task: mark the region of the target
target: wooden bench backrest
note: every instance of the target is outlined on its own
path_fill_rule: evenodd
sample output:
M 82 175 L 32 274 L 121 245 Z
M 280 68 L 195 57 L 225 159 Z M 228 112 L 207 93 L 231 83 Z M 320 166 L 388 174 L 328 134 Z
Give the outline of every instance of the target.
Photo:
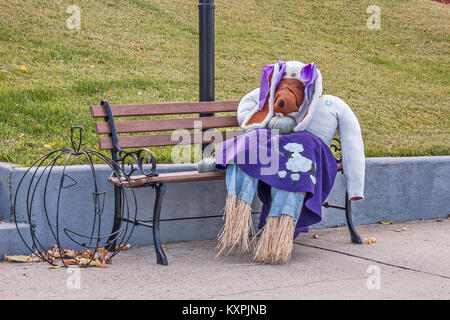
M 124 134 L 147 133 L 162 131 L 173 131 L 179 129 L 194 129 L 194 121 L 202 121 L 202 129 L 239 127 L 236 115 L 198 117 L 202 113 L 236 112 L 240 101 L 211 101 L 209 102 L 181 103 L 149 104 L 143 105 L 111 105 L 111 109 L 114 119 L 117 134 Z M 119 145 L 122 148 L 134 148 L 175 145 L 180 143 L 180 141 L 173 141 L 170 134 L 146 134 L 144 135 L 127 135 L 118 137 Z M 92 117 L 95 119 L 102 119 L 105 121 L 99 121 L 95 123 L 96 133 L 111 135 L 111 129 L 107 114 L 106 107 L 101 105 L 90 106 Z M 163 119 L 127 120 L 123 121 L 117 118 L 132 117 L 170 115 L 175 116 L 181 114 L 193 114 L 193 116 L 187 118 L 165 117 Z M 103 150 L 109 150 L 114 148 L 112 136 L 99 137 L 99 148 Z M 202 134 L 201 143 L 210 143 L 214 141 L 214 138 Z M 193 138 L 194 133 L 192 133 L 192 139 L 193 143 L 197 143 L 198 139 Z

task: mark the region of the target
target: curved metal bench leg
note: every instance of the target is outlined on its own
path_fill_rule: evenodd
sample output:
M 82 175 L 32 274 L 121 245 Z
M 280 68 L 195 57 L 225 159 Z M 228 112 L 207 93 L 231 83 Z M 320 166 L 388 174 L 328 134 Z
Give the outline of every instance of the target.
M 156 255 L 157 257 L 157 264 L 168 265 L 168 261 L 162 248 L 160 240 L 160 233 L 159 226 L 161 209 L 162 205 L 162 201 L 165 193 L 165 185 L 163 183 L 155 185 L 156 192 L 156 196 L 153 215 L 153 237 Z
M 351 208 L 351 202 L 348 197 L 348 193 L 346 191 L 345 202 L 345 210 L 347 222 L 348 227 L 350 232 L 352 244 L 353 243 L 363 244 L 362 243 L 361 239 L 357 232 L 353 224 Z

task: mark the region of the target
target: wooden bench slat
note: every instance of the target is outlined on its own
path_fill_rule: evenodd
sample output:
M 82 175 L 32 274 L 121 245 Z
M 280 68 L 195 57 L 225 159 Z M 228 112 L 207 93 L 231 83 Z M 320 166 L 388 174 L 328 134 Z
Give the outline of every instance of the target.
M 184 172 L 178 172 L 162 173 L 155 177 L 149 177 L 142 175 L 134 176 L 130 178 L 130 183 L 124 178 L 113 177 L 108 179 L 109 182 L 116 185 L 120 185 L 122 184 L 126 187 L 138 187 L 146 185 L 150 183 L 162 182 L 167 183 L 196 182 L 195 181 L 222 180 L 226 177 L 224 172 L 208 172 L 200 173 L 197 171 L 186 171 Z
M 214 128 L 233 127 L 239 126 L 236 116 L 220 116 L 216 117 L 207 117 L 187 118 L 167 119 L 145 120 L 136 120 L 115 122 L 116 129 L 117 133 L 132 133 L 143 132 L 166 131 L 180 129 L 194 129 L 195 122 L 201 121 L 201 128 L 206 129 Z M 109 122 L 96 122 L 95 125 L 97 134 L 110 134 L 111 130 Z
M 167 183 L 196 182 L 196 181 L 221 180 L 225 178 L 225 172 L 206 172 L 200 173 L 197 171 L 185 171 L 181 172 L 176 172 L 162 173 L 155 177 L 149 177 L 142 175 L 138 175 L 130 177 L 130 183 L 124 178 L 113 177 L 108 179 L 109 182 L 116 185 L 120 185 L 122 184 L 126 187 L 138 187 L 146 185 L 150 183 L 162 182 Z M 342 164 L 338 162 L 338 169 L 341 170 L 342 168 Z
M 217 131 L 204 133 L 200 132 L 185 134 L 184 136 L 173 134 L 173 136 L 179 138 L 178 140 L 174 139 L 175 141 L 172 140 L 172 134 L 152 135 L 126 136 L 119 136 L 119 146 L 124 149 L 127 148 L 135 148 L 161 146 L 170 146 L 180 144 L 184 145 L 189 144 L 208 144 L 216 141 L 216 137 L 222 136 L 220 142 L 229 139 L 243 131 L 240 130 L 230 131 L 228 135 L 226 131 Z M 100 150 L 108 150 L 113 149 L 113 142 L 111 137 L 102 137 L 98 139 Z
M 111 109 L 114 117 L 143 116 L 160 115 L 182 114 L 197 113 L 233 112 L 237 110 L 239 101 L 208 101 L 204 102 L 184 103 L 147 104 L 143 105 L 112 105 Z M 94 106 L 91 106 L 91 113 L 93 118 L 103 118 L 107 116 L 107 114 L 104 106 L 98 105 Z

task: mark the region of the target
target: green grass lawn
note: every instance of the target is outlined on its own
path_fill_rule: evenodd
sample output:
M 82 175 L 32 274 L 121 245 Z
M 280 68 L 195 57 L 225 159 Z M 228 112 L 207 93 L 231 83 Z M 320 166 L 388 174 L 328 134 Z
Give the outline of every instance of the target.
M 324 93 L 339 96 L 349 104 L 359 118 L 365 143 L 366 156 L 450 155 L 449 39 L 450 6 L 429 0 L 393 1 L 298 1 L 216 0 L 216 100 L 237 100 L 258 86 L 262 66 L 281 59 L 316 63 L 324 76 Z M 105 98 L 114 104 L 198 101 L 198 9 L 196 0 L 103 0 L 99 1 L 77 0 L 2 0 L 0 6 L 0 160 L 26 165 L 51 149 L 69 145 L 70 125 L 82 125 L 86 128 L 85 147 L 97 149 L 93 121 L 90 117 L 89 106 Z M 73 3 L 81 8 L 81 30 L 70 30 L 66 27 L 67 9 Z M 381 30 L 368 30 L 366 8 L 373 3 L 381 8 Z M 167 148 L 154 150 L 160 162 L 171 162 Z

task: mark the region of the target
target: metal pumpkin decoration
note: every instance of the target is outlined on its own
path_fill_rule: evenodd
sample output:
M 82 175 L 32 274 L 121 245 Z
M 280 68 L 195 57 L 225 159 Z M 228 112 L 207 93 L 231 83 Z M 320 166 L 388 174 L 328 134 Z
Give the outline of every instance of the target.
M 136 219 L 137 205 L 135 194 L 129 183 L 128 175 L 124 172 L 124 168 L 108 157 L 96 151 L 81 148 L 83 135 L 82 126 L 71 127 L 71 140 L 72 148 L 60 148 L 44 155 L 27 168 L 18 183 L 14 198 L 13 215 L 19 235 L 34 257 L 54 265 L 64 266 L 75 265 L 82 267 L 103 263 L 115 256 L 127 243 L 134 229 L 134 224 L 125 223 L 112 233 L 114 220 L 114 186 L 105 184 L 107 176 L 101 181 L 99 177 L 109 174 L 124 178 L 121 187 L 121 221 L 132 221 Z M 89 170 L 82 166 L 68 166 L 76 159 L 77 163 L 88 162 Z M 27 232 L 23 232 L 23 222 L 28 224 Z

